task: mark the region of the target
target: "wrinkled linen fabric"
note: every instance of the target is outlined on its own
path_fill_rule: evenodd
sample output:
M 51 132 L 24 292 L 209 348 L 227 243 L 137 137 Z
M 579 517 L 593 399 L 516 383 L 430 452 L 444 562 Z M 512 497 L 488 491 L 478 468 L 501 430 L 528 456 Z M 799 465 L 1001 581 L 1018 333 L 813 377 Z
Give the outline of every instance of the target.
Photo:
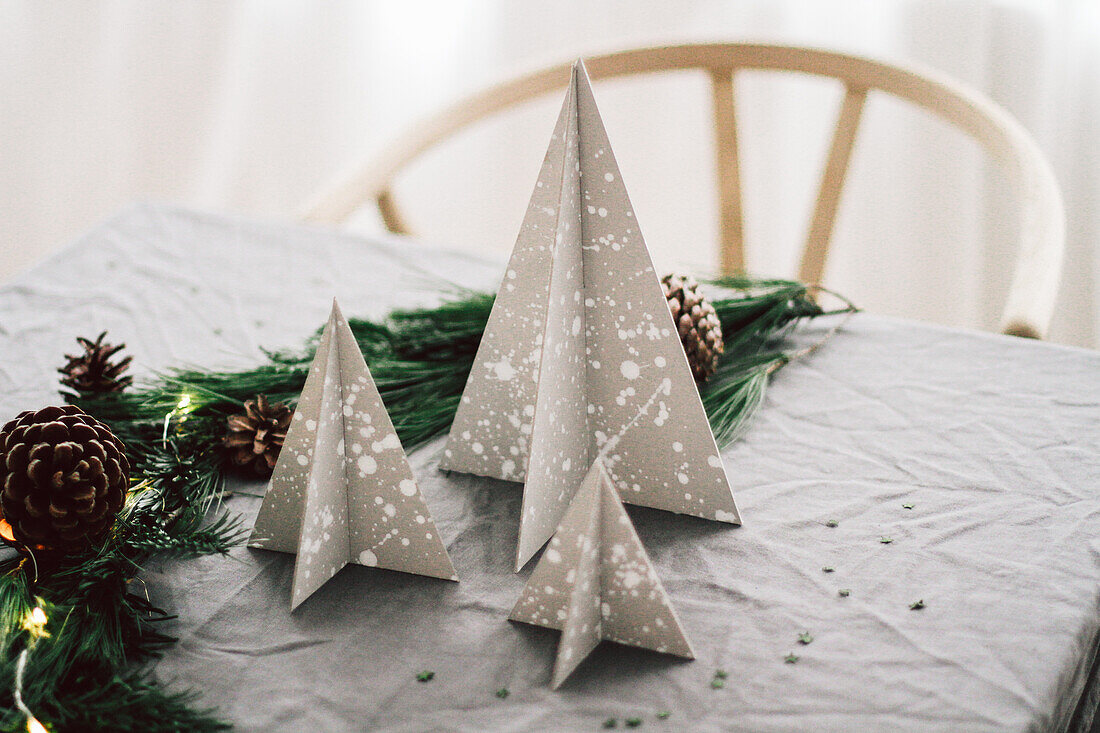
M 289 610 L 293 556 L 251 549 L 185 562 L 154 562 L 142 576 L 153 601 L 179 615 L 165 630 L 181 639 L 155 666 L 166 684 L 196 689 L 241 731 L 553 731 L 594 730 L 608 717 L 641 717 L 646 729 L 788 731 L 1051 731 L 1089 728 L 1098 695 L 1089 683 L 1100 625 L 1100 355 L 1082 350 L 859 314 L 817 353 L 778 372 L 748 436 L 722 453 L 745 523 L 741 528 L 632 506 L 629 511 L 698 655 L 694 662 L 604 643 L 556 693 L 548 684 L 559 633 L 505 620 L 534 564 L 512 573 L 522 489 L 517 484 L 437 471 L 442 439 L 411 454 L 420 486 L 461 578 L 460 584 L 358 566 L 345 569 L 292 614 Z M 56 368 L 75 337 L 110 328 L 111 340 L 127 342 L 139 375 L 173 365 L 237 368 L 260 362 L 262 348 L 298 347 L 324 320 L 335 295 L 349 316 L 380 316 L 392 307 L 437 302 L 442 282 L 494 289 L 503 263 L 393 237 L 367 240 L 321 229 L 255 221 L 152 205 L 131 207 L 0 291 L 0 420 L 56 400 Z M 250 525 L 261 499 L 239 493 L 225 503 Z M 803 328 L 797 339 L 808 344 L 831 323 Z M 708 684 L 719 667 L 730 673 L 723 690 Z M 240 491 L 262 494 L 262 484 L 240 484 Z M 809 646 L 797 643 L 803 630 L 815 637 Z M 436 674 L 425 684 L 414 677 L 427 669 Z

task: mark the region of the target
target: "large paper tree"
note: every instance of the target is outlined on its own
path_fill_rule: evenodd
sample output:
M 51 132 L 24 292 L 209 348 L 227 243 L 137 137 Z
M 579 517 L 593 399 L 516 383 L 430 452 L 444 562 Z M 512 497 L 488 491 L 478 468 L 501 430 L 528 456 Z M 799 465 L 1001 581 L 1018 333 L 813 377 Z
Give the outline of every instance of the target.
M 399 439 L 348 324 L 335 301 L 325 328 L 248 545 L 296 554 L 291 606 L 293 610 L 349 562 L 452 580 L 458 578 L 416 482 Z
M 603 126 L 583 63 L 578 62 L 504 279 L 498 293 L 444 451 L 441 468 L 525 482 L 516 569 L 521 568 L 550 537 L 598 452 L 606 455 L 606 469 L 626 502 L 738 524 L 741 520 L 706 415 Z
M 552 686 L 556 689 L 602 640 L 646 648 L 691 659 L 694 654 L 667 595 L 602 463 L 597 457 L 509 616 L 513 620 L 561 630 L 562 635 L 552 677 Z

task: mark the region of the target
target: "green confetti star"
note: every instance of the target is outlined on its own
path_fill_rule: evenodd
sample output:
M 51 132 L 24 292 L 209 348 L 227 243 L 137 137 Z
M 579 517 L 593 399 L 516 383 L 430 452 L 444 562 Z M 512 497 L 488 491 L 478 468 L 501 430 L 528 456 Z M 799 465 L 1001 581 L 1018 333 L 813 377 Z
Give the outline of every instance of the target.
M 624 720 L 626 727 L 631 728 L 636 728 L 642 725 L 642 719 L 637 717 L 631 717 Z
M 902 505 L 904 509 L 911 510 L 914 508 L 914 504 L 910 503 L 907 503 Z
M 660 711 L 656 713 L 656 717 L 660 720 L 667 720 L 671 715 L 671 711 Z
M 880 543 L 885 544 L 889 544 L 893 542 L 893 538 L 886 536 L 880 536 L 879 541 Z
M 790 653 L 784 658 L 784 662 L 788 664 L 796 664 L 799 660 L 799 656 L 792 653 Z
M 910 610 L 920 610 L 926 607 L 923 599 L 914 602 L 909 605 Z
M 720 689 L 724 687 L 725 683 L 723 679 L 716 677 L 710 681 L 710 686 L 714 689 Z
M 432 671 L 421 671 L 416 676 L 417 681 L 424 683 L 430 681 L 434 678 L 435 673 Z
M 806 645 L 810 644 L 815 638 L 807 631 L 800 633 L 798 639 L 799 643 Z
M 618 725 L 617 719 L 613 718 L 609 718 L 603 722 L 602 727 L 605 729 L 612 729 L 617 728 L 617 723 Z
M 850 596 L 850 589 L 840 589 L 837 594 L 841 597 L 845 597 L 845 598 Z
M 832 528 L 836 528 L 839 524 L 838 520 L 832 519 L 826 521 L 826 526 Z
M 833 573 L 836 569 L 832 566 L 826 566 L 822 568 L 822 571 L 826 573 Z
M 499 688 L 495 693 L 496 698 L 504 699 L 508 697 L 511 692 L 506 688 Z
M 718 669 L 714 673 L 714 677 L 724 679 L 728 678 L 728 672 L 723 669 Z

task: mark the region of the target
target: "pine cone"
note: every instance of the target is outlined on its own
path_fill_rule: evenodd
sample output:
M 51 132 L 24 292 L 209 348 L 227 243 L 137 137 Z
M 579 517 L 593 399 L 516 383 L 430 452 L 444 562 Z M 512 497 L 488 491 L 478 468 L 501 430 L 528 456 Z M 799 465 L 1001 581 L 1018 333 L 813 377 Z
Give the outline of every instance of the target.
M 294 413 L 283 403 L 269 403 L 265 395 L 260 394 L 256 399 L 243 402 L 245 413 L 228 417 L 228 432 L 223 441 L 232 464 L 247 470 L 262 478 L 270 477 L 275 466 Z
M 721 324 L 715 309 L 703 296 L 695 279 L 688 275 L 668 274 L 661 281 L 669 307 L 696 382 L 701 384 L 716 371 L 719 358 L 724 350 Z
M 102 342 L 108 333 L 104 330 L 94 342 L 82 337 L 76 339 L 83 348 L 85 353 L 78 355 L 65 355 L 68 363 L 57 371 L 65 377 L 60 382 L 80 395 L 110 393 L 122 391 L 132 383 L 132 377 L 123 375 L 130 365 L 132 357 L 128 356 L 113 364 L 110 359 L 120 351 L 125 348 L 125 344 L 113 345 Z
M 0 507 L 13 539 L 22 544 L 66 552 L 82 549 L 106 534 L 122 507 L 128 489 L 130 466 L 123 443 L 104 425 L 75 406 L 51 407 L 25 412 L 0 428 Z

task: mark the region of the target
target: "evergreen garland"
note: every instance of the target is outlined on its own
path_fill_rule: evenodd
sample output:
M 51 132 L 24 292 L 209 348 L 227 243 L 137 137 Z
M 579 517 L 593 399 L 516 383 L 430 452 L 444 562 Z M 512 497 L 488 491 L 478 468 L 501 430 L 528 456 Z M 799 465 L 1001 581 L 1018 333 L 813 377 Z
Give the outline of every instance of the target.
M 229 728 L 211 711 L 197 707 L 193 693 L 167 691 L 151 677 L 148 662 L 172 640 L 157 629 L 168 613 L 152 605 L 137 574 L 151 557 L 180 559 L 227 552 L 246 537 L 246 527 L 220 507 L 228 469 L 222 443 L 227 417 L 239 411 L 242 402 L 259 394 L 294 406 L 303 386 L 317 345 L 320 330 L 301 352 L 267 353 L 266 364 L 240 371 L 173 370 L 134 390 L 93 396 L 63 393 L 66 399 L 110 426 L 128 448 L 136 482 L 111 538 L 92 553 L 49 560 L 19 556 L 0 561 L 0 730 L 24 730 L 27 723 L 13 696 L 19 656 L 26 649 L 21 701 L 54 730 L 218 731 Z M 393 312 L 385 321 L 350 320 L 350 324 L 405 449 L 410 450 L 446 432 L 452 420 L 493 303 L 491 294 L 466 291 L 438 307 Z M 730 277 L 712 281 L 717 296 L 711 300 L 721 320 L 726 349 L 717 370 L 700 392 L 719 446 L 726 446 L 742 434 L 763 397 L 769 374 L 811 349 L 785 352 L 780 339 L 802 319 L 856 311 L 850 303 L 830 312 L 817 305 L 806 286 L 792 281 Z M 43 632 L 27 621 L 36 603 L 48 616 Z

